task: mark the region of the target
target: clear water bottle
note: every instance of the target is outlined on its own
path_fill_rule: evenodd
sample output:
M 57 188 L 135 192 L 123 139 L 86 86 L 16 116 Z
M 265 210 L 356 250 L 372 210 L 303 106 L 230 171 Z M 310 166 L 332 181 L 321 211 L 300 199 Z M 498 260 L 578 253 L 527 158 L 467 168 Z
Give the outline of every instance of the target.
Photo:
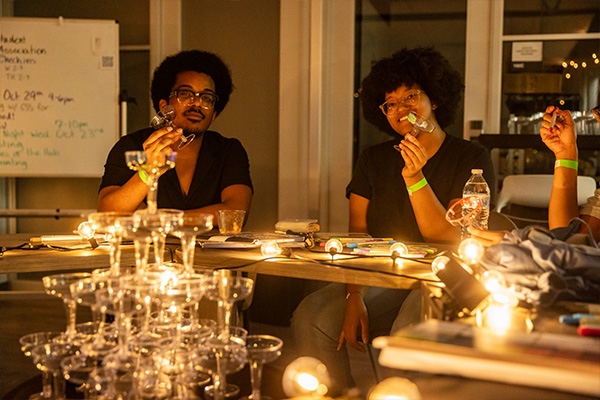
M 463 198 L 470 196 L 476 196 L 480 198 L 482 206 L 482 210 L 475 222 L 473 224 L 474 227 L 487 230 L 490 210 L 490 189 L 483 176 L 483 169 L 472 169 L 471 171 L 472 175 L 465 185 L 463 191 Z M 466 215 L 473 210 L 471 209 L 473 208 L 464 206 L 462 211 L 462 215 Z M 465 238 L 469 236 L 466 228 L 463 228 L 462 237 Z

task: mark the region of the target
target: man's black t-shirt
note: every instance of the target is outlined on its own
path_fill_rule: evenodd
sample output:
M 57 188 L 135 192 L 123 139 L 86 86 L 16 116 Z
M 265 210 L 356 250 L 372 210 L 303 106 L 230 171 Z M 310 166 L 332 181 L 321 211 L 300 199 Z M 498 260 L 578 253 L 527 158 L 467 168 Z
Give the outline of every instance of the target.
M 221 191 L 227 187 L 236 184 L 243 184 L 253 189 L 249 171 L 249 163 L 247 154 L 239 140 L 232 138 L 226 138 L 214 131 L 205 131 L 203 140 L 189 192 L 186 196 L 181 189 L 175 169 L 169 170 L 160 177 L 158 183 L 157 204 L 159 208 L 172 208 L 184 210 L 194 209 L 221 202 Z M 116 185 L 121 186 L 127 182 L 136 172 L 127 167 L 124 155 L 126 151 L 143 150 L 142 144 L 152 133 L 154 129 L 145 129 L 124 136 L 113 146 L 107 158 L 100 188 Z
M 405 164 L 401 154 L 392 147 L 403 139 L 399 138 L 367 148 L 360 156 L 353 173 L 353 177 L 346 189 L 346 197 L 353 193 L 369 199 L 367 214 L 367 227 L 369 234 L 375 237 L 392 237 L 396 239 L 408 241 L 424 241 L 419 230 L 401 172 Z M 464 186 L 471 175 L 471 168 L 483 169 L 485 178 L 492 192 L 491 203 L 495 204 L 495 176 L 490 156 L 487 149 L 478 144 L 447 135 L 444 141 L 434 156 L 428 160 L 422 171 L 429 184 L 442 205 L 447 208 L 451 200 L 461 198 Z

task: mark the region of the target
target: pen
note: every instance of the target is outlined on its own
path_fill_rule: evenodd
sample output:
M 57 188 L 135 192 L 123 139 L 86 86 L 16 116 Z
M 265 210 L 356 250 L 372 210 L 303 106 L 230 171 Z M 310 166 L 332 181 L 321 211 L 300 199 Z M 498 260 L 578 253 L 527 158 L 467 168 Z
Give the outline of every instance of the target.
M 395 243 L 395 241 L 393 240 L 386 241 L 380 240 L 376 240 L 374 241 L 356 242 L 348 243 L 345 245 L 349 248 L 356 248 L 362 246 L 372 246 L 389 247 L 384 245 L 389 245 Z

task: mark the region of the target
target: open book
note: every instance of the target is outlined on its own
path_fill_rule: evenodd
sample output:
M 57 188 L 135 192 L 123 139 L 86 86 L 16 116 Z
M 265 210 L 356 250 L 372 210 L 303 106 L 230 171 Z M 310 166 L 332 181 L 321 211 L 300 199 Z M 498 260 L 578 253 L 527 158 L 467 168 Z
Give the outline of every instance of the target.
M 382 348 L 379 360 L 382 366 L 394 368 L 460 376 L 516 384 L 554 389 L 561 391 L 600 396 L 600 339 L 596 338 L 540 332 L 524 333 L 508 333 L 504 335 L 497 335 L 488 330 L 464 323 L 431 320 L 403 329 L 393 336 L 376 338 L 372 344 L 377 348 Z

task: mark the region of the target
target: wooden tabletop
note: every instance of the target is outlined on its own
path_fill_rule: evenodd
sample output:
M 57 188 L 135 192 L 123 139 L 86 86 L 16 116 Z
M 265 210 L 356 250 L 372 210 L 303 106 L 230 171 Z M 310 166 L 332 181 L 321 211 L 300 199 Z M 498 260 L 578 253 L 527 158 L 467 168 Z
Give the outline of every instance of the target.
M 397 260 L 395 265 L 390 257 L 360 257 L 349 255 L 336 255 L 333 260 L 328 253 L 312 251 L 308 249 L 294 248 L 290 257 L 279 256 L 275 258 L 267 259 L 262 255 L 259 248 L 247 249 L 205 249 L 197 246 L 194 265 L 197 270 L 208 269 L 229 268 L 259 274 L 264 274 L 287 277 L 395 288 L 418 288 L 420 280 L 437 280 L 431 272 L 430 261 Z M 0 245 L 6 249 L 0 259 L 0 273 L 47 272 L 62 270 L 74 270 L 104 268 L 110 267 L 108 246 L 104 244 L 93 250 L 88 246 L 74 250 L 67 250 L 58 247 L 59 243 L 54 247 L 31 248 L 28 244 L 32 235 L 24 234 L 0 235 Z M 123 245 L 121 255 L 121 265 L 135 265 L 135 256 L 133 245 Z M 175 241 L 170 246 L 171 254 L 166 256 L 166 261 L 179 261 L 177 246 Z M 23 246 L 18 249 L 11 249 L 18 246 Z

